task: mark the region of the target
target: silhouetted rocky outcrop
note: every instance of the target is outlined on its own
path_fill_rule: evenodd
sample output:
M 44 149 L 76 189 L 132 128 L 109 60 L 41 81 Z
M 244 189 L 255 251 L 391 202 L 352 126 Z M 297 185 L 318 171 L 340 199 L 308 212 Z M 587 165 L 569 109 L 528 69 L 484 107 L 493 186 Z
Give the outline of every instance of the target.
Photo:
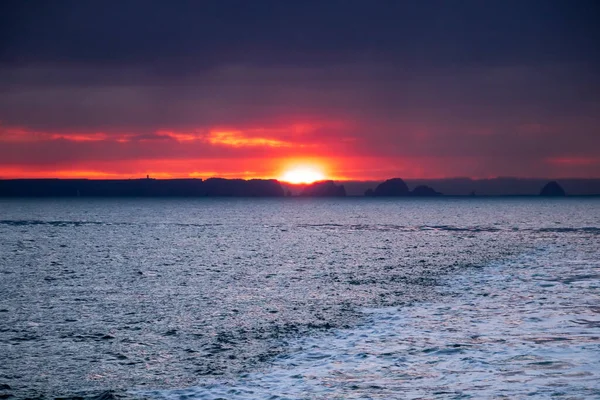
M 366 196 L 382 197 L 385 196 L 409 196 L 410 194 L 408 187 L 404 181 L 400 178 L 394 178 L 385 181 L 377 186 L 374 191 L 367 190 L 365 193 Z
M 548 183 L 541 189 L 540 194 L 540 196 L 559 197 L 567 196 L 566 195 L 566 193 L 562 187 L 556 181 L 552 181 Z
M 307 197 L 342 197 L 346 196 L 346 192 L 343 185 L 336 185 L 333 181 L 329 180 L 325 181 L 316 182 L 305 187 L 300 194 L 300 196 Z
M 443 194 L 441 193 L 436 191 L 430 187 L 425 185 L 421 185 L 416 187 L 415 187 L 411 193 L 411 196 L 417 196 L 421 197 L 432 196 L 440 196 Z
M 419 185 L 411 192 L 405 182 L 400 178 L 394 178 L 385 181 L 377 186 L 375 190 L 369 189 L 365 191 L 364 195 L 368 197 L 398 197 L 411 196 L 422 197 L 439 196 L 443 194 L 436 191 L 430 187 L 425 185 Z
M 487 179 L 453 178 L 429 179 L 405 179 L 406 183 L 411 189 L 422 184 L 433 188 L 437 191 L 442 192 L 444 196 L 475 196 L 479 197 L 486 196 L 539 195 L 542 187 L 552 179 L 502 177 Z M 570 179 L 562 178 L 558 181 L 565 190 L 568 196 L 600 196 L 600 178 L 589 179 L 581 178 Z M 374 190 L 366 191 L 370 188 L 374 189 L 381 182 L 365 181 L 344 181 L 344 185 L 348 196 L 359 196 L 373 194 Z

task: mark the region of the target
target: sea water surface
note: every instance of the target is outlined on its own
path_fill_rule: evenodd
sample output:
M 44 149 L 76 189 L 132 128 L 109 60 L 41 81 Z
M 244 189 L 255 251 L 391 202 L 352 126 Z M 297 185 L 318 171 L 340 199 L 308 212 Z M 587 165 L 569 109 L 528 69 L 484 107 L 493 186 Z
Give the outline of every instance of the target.
M 543 199 L 537 198 L 347 199 L 310 199 L 122 199 L 0 200 L 0 396 L 55 398 L 96 396 L 132 398 L 265 399 L 515 398 L 600 398 L 600 200 L 591 198 Z

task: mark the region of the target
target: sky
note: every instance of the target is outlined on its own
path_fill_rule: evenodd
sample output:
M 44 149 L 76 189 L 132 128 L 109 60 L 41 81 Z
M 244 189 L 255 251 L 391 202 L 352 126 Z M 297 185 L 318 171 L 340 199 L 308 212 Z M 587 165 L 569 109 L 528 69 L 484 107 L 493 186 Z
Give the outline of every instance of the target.
M 0 4 L 0 178 L 53 177 L 117 178 L 154 177 L 195 177 L 278 178 L 298 167 L 318 169 L 325 177 L 342 180 L 379 180 L 396 176 L 406 178 L 491 177 L 600 177 L 600 4 L 595 0 L 490 0 L 420 1 L 356 0 L 257 0 L 175 1 L 3 0 Z

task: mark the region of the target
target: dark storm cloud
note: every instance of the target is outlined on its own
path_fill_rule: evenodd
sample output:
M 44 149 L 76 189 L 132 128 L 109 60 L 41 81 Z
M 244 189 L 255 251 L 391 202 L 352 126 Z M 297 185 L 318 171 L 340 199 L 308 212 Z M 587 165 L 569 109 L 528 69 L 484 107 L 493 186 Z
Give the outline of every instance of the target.
M 167 75 L 227 64 L 246 63 L 264 65 L 291 64 L 297 66 L 377 59 L 400 62 L 409 66 L 507 64 L 598 60 L 598 4 L 594 1 L 518 1 L 514 0 L 498 1 L 426 1 L 366 0 L 286 1 L 271 0 L 163 1 L 137 0 L 109 1 L 65 0 L 45 1 L 6 1 L 2 1 L 0 61 L 4 63 L 28 63 L 151 64 Z
M 597 1 L 333 1 L 51 1 L 3 1 L 0 8 L 0 141 L 17 130 L 43 138 L 35 144 L 13 140 L 0 146 L 2 161 L 14 164 L 54 163 L 87 160 L 183 159 L 196 157 L 233 158 L 294 155 L 291 147 L 262 149 L 254 145 L 235 149 L 205 140 L 192 144 L 173 139 L 180 135 L 222 129 L 239 129 L 244 141 L 263 137 L 262 128 L 276 130 L 266 138 L 296 145 L 313 144 L 322 156 L 325 147 L 332 155 L 354 157 L 420 158 L 428 162 L 452 160 L 459 174 L 482 175 L 555 172 L 553 168 L 585 162 L 600 174 L 594 150 L 600 146 L 600 66 Z M 298 122 L 317 126 L 297 137 L 287 129 Z M 80 140 L 82 135 L 102 133 L 103 140 Z M 127 134 L 126 144 L 117 140 Z

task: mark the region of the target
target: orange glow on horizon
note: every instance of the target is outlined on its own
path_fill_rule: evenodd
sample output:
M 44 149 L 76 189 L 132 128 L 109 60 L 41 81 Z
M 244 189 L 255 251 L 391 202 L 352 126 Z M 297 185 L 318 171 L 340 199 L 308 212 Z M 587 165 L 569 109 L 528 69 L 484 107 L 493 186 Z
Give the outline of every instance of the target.
M 156 179 L 196 178 L 205 179 L 213 177 L 243 179 L 277 179 L 283 182 L 294 184 L 303 184 L 321 180 L 345 181 L 350 180 L 373 180 L 386 179 L 393 176 L 410 177 L 417 176 L 417 173 L 406 169 L 400 171 L 396 159 L 381 168 L 373 169 L 373 159 L 342 157 L 331 157 L 323 156 L 292 158 L 285 157 L 275 158 L 265 157 L 243 158 L 222 158 L 146 159 L 111 161 L 83 161 L 60 165 L 55 164 L 23 165 L 16 164 L 0 165 L 0 179 L 39 178 L 86 179 L 134 179 L 145 178 L 147 174 Z M 378 159 L 379 164 L 386 160 Z

